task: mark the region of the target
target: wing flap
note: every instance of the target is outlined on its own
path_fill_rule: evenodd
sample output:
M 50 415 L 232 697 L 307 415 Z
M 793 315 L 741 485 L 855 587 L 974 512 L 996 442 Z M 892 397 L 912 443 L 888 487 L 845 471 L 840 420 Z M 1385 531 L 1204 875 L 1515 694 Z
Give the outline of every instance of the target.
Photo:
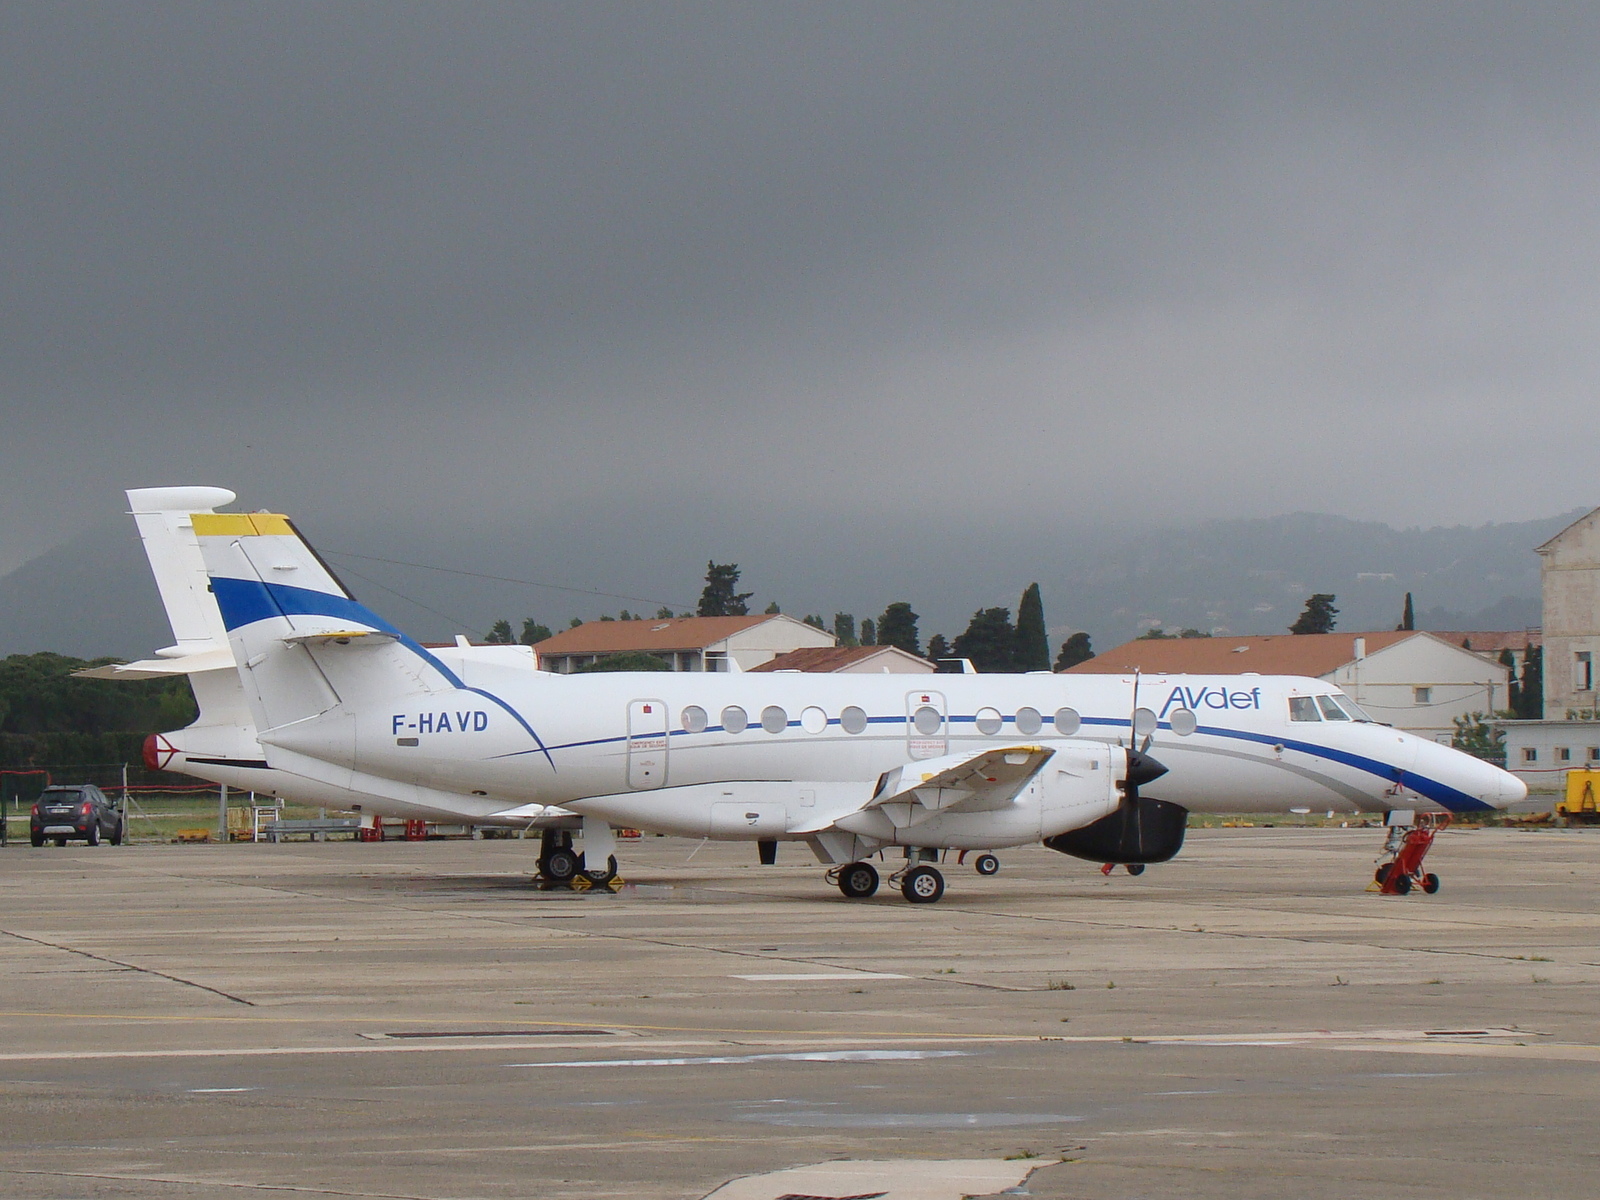
M 884 775 L 874 796 L 865 807 L 882 809 L 897 826 L 908 825 L 934 813 L 991 811 L 1009 806 L 1054 754 L 1054 749 L 1033 745 L 986 748 L 974 754 L 958 755 L 905 765 Z

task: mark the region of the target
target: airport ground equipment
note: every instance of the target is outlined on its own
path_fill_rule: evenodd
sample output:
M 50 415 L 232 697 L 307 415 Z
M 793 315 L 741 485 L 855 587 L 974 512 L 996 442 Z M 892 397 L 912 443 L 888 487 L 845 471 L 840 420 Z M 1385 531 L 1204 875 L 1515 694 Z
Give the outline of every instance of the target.
M 293 820 L 278 819 L 265 824 L 263 828 L 267 841 L 274 843 L 281 842 L 292 836 L 306 836 L 312 841 L 326 840 L 329 834 L 350 834 L 360 838 L 360 819 L 352 818 L 330 819 Z
M 1555 807 L 1555 815 L 1569 824 L 1581 823 L 1585 824 L 1600 823 L 1600 771 L 1588 770 L 1571 770 L 1566 773 L 1564 797 Z
M 1378 866 L 1374 874 L 1377 890 L 1386 895 L 1406 895 L 1416 887 L 1428 894 L 1435 894 L 1441 885 L 1437 874 L 1423 872 L 1424 861 L 1437 833 L 1451 823 L 1449 814 L 1414 814 L 1406 810 L 1390 813 L 1389 823 L 1390 832 L 1383 851 L 1390 859 Z

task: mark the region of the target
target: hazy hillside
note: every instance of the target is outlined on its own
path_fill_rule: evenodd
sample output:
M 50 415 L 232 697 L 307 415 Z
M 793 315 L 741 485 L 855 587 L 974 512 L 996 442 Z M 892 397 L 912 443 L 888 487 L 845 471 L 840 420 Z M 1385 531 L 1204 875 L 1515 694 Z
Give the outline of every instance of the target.
M 1072 628 L 1086 628 L 1101 649 L 1137 634 L 1152 624 L 1242 633 L 1283 631 L 1313 590 L 1336 593 L 1340 629 L 1387 628 L 1398 622 L 1404 592 L 1414 592 L 1419 627 L 1430 628 L 1519 628 L 1539 621 L 1538 545 L 1580 514 L 1573 512 L 1537 521 L 1483 526 L 1400 530 L 1378 523 L 1314 514 L 1210 522 L 1117 538 L 1080 531 L 1069 538 L 1018 537 L 1006 544 L 990 540 L 979 551 L 945 545 L 942 556 L 902 543 L 887 554 L 884 539 L 848 529 L 782 548 L 782 561 L 747 567 L 746 580 L 761 601 L 776 594 L 788 612 L 806 611 L 791 593 L 807 589 L 814 610 L 849 609 L 864 617 L 892 599 L 909 599 L 923 615 L 922 633 L 958 634 L 971 610 L 990 604 L 1011 602 L 1032 579 L 1042 583 L 1049 623 L 1057 639 Z M 80 656 L 143 656 L 171 639 L 130 521 L 92 529 L 0 578 L 0 654 L 48 649 Z M 347 565 L 331 555 L 358 594 L 422 638 L 445 638 L 461 630 L 480 635 L 496 617 L 534 615 L 558 628 L 569 612 L 592 619 L 625 603 L 542 592 L 488 579 L 360 561 Z M 581 531 L 560 531 L 518 547 L 423 536 L 390 545 L 363 530 L 316 530 L 321 548 L 349 547 L 482 573 L 546 578 L 558 563 L 564 580 L 586 585 Z M 668 565 L 639 556 L 640 579 L 674 577 L 668 595 L 695 596 L 700 562 Z

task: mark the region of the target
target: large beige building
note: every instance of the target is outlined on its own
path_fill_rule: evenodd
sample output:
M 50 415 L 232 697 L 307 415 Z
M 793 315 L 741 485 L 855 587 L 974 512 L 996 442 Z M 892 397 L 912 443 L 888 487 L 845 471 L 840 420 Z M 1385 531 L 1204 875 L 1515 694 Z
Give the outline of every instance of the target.
M 1597 661 L 1600 657 L 1600 507 L 1568 526 L 1536 550 L 1541 557 L 1544 655 L 1543 659 L 1544 719 L 1561 720 L 1573 715 L 1593 717 L 1597 704 Z

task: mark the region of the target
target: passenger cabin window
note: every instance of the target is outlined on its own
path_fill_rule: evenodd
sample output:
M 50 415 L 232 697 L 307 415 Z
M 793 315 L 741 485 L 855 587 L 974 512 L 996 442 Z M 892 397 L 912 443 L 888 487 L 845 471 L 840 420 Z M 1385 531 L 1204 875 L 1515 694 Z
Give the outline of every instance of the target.
M 842 709 L 840 716 L 840 725 L 846 733 L 853 735 L 862 734 L 868 727 L 868 717 L 864 710 L 857 706 L 852 705 Z
M 1322 719 L 1319 713 L 1315 699 L 1311 697 L 1290 697 L 1288 701 L 1291 721 L 1298 722 L 1317 722 Z
M 1350 721 L 1349 715 L 1339 706 L 1334 697 L 1327 695 L 1323 695 L 1316 698 L 1321 709 L 1324 719 L 1331 721 Z

